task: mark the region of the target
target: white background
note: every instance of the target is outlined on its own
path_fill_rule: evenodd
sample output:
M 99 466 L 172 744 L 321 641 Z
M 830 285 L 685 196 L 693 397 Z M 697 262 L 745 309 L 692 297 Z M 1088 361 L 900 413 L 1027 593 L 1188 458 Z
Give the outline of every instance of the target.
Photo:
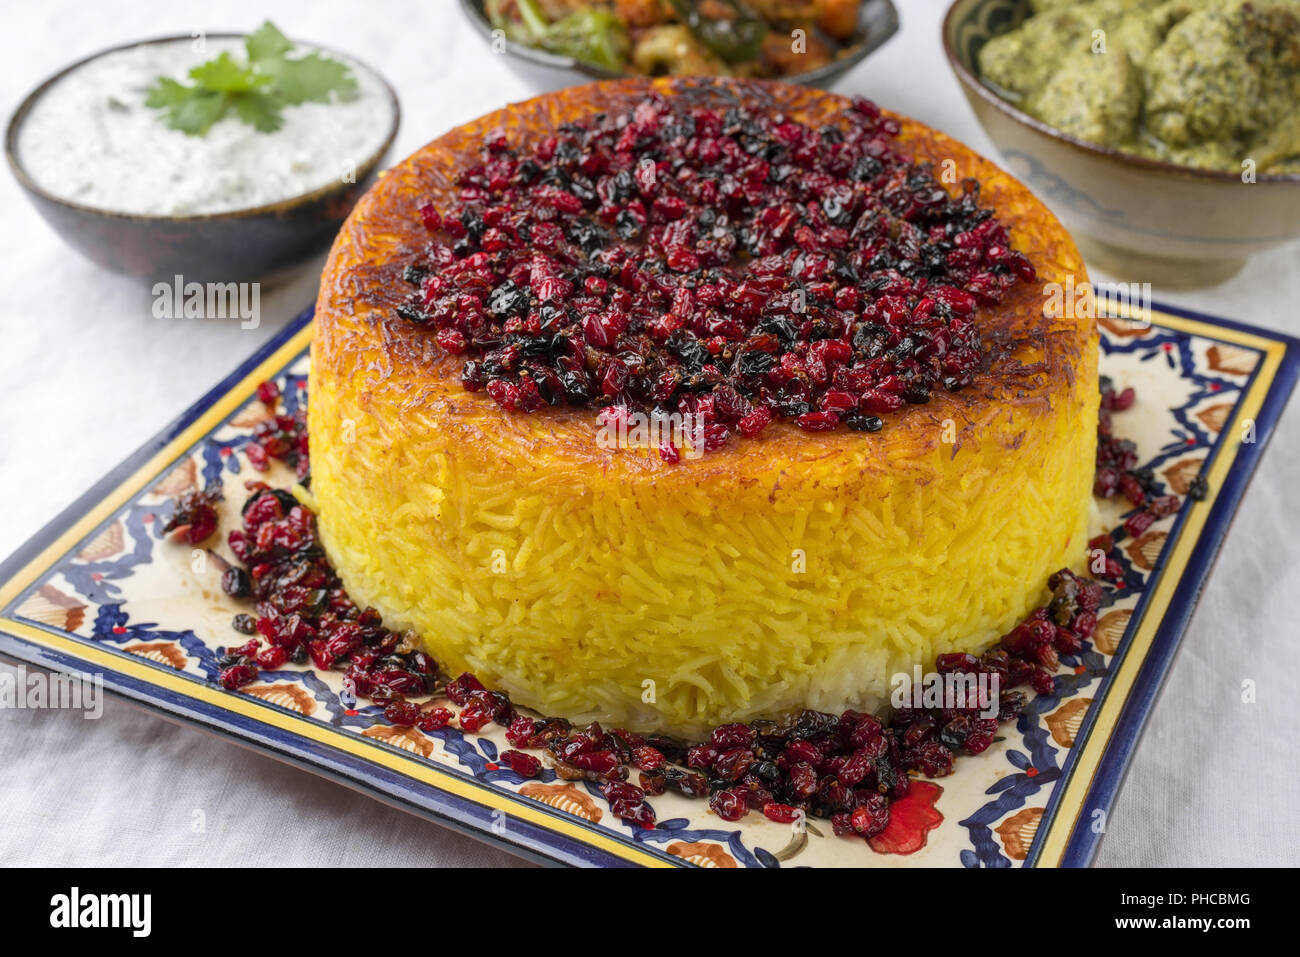
M 0 864 L 135 864 L 508 865 L 518 859 L 221 740 L 111 700 L 98 722 L 71 713 L 0 710 Z M 1295 605 L 1300 592 L 1295 491 L 1300 468 L 1300 409 L 1287 411 L 1240 510 L 1111 813 L 1098 865 L 1244 865 L 1300 863 L 1294 820 L 1300 808 L 1300 682 Z M 65 247 L 30 207 L 10 176 L 0 174 L 0 556 L 9 554 L 123 457 L 206 391 L 314 298 L 318 268 L 262 295 L 262 327 L 246 332 L 234 322 L 154 319 L 147 287 L 93 266 Z M 394 160 L 460 122 L 531 93 L 462 21 L 454 0 L 307 3 L 43 0 L 8 6 L 0 43 L 0 105 L 6 117 L 34 85 L 72 60 L 128 40 L 193 31 L 251 30 L 269 15 L 288 35 L 345 49 L 381 71 L 399 93 L 403 114 Z M 943 59 L 939 38 L 942 0 L 901 0 L 902 32 L 838 84 L 838 91 L 862 94 L 931 124 L 996 158 Z M 1156 287 L 1157 299 L 1300 335 L 1300 246 L 1293 244 L 1255 258 L 1240 275 L 1211 290 L 1176 295 Z M 1258 683 L 1258 703 L 1241 703 L 1244 679 Z M 195 812 L 202 812 L 207 829 L 194 832 Z

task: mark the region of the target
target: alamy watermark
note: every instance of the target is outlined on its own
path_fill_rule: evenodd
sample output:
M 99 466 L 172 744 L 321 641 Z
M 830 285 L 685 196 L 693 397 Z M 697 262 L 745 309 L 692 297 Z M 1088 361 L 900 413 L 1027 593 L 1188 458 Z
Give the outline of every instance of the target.
M 645 449 L 656 450 L 670 444 L 684 459 L 697 459 L 704 454 L 704 419 L 697 414 L 654 411 L 648 414 L 609 407 L 598 416 L 597 445 L 601 448 Z
M 151 894 L 145 893 L 98 894 L 81 892 L 79 887 L 73 886 L 67 894 L 55 894 L 50 900 L 50 927 L 58 929 L 98 928 L 115 928 L 130 929 L 134 938 L 150 937 L 152 900 Z
M 1148 327 L 1152 320 L 1152 289 L 1150 283 L 1121 282 L 1105 282 L 1093 283 L 1086 280 L 1076 284 L 1073 275 L 1067 275 L 1064 283 L 1050 282 L 1043 285 L 1043 293 L 1047 301 L 1043 310 L 1047 316 L 1057 318 L 1096 318 L 1107 315 L 1114 315 Z
M 911 675 L 902 671 L 891 677 L 891 703 L 894 708 L 979 710 L 981 717 L 997 719 L 1000 709 L 1000 676 L 996 673 L 952 673 L 924 672 L 918 664 Z
M 12 670 L 0 671 L 0 710 L 30 710 L 55 708 L 82 711 L 84 718 L 92 720 L 100 718 L 103 712 L 103 675 L 96 674 L 88 678 L 59 673 L 29 672 L 21 665 Z
M 241 328 L 248 330 L 259 328 L 260 322 L 260 282 L 186 282 L 181 274 L 176 274 L 171 283 L 161 281 L 154 284 L 151 291 L 154 298 L 152 312 L 155 318 L 164 319 L 190 318 L 205 319 L 224 319 L 237 318 L 241 320 Z

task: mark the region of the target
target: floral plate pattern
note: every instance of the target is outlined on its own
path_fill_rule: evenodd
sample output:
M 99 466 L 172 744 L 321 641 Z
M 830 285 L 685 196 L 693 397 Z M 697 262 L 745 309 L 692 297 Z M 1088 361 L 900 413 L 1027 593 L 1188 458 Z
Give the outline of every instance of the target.
M 1170 309 L 1157 309 L 1150 324 L 1102 318 L 1102 374 L 1138 388 L 1139 402 L 1116 418 L 1116 431 L 1137 442 L 1140 458 L 1169 490 L 1184 496 L 1196 475 L 1206 476 L 1211 492 L 1130 540 L 1118 531 L 1114 556 L 1126 571 L 1121 586 L 1109 588 L 1094 637 L 1079 655 L 1063 656 L 1053 694 L 1039 696 L 986 754 L 956 760 L 953 774 L 935 782 L 916 780 L 909 796 L 894 805 L 889 829 L 868 843 L 834 837 L 827 821 L 778 825 L 755 813 L 732 825 L 709 813 L 706 803 L 669 794 L 653 799 L 659 826 L 644 830 L 617 820 L 594 785 L 558 780 L 551 769 L 528 781 L 497 762 L 505 731 L 493 725 L 474 735 L 452 728 L 430 733 L 386 724 L 380 709 L 347 696 L 339 673 L 288 664 L 235 693 L 215 685 L 220 654 L 247 639 L 230 629 L 231 616 L 243 608 L 219 589 L 223 543 L 210 552 L 166 543 L 161 535 L 174 495 L 221 482 L 231 510 L 243 499 L 242 481 L 259 476 L 237 452 L 269 410 L 253 394 L 258 381 L 275 379 L 290 413 L 306 399 L 310 310 L 154 440 L 140 449 L 0 568 L 0 655 L 57 670 L 102 676 L 107 688 L 171 715 L 233 736 L 276 756 L 539 860 L 582 865 L 636 864 L 717 867 L 840 866 L 1082 866 L 1094 853 L 1123 770 L 1237 503 L 1300 370 L 1300 342 L 1264 330 Z M 1122 526 L 1123 505 L 1100 502 L 1105 528 Z M 273 473 L 270 481 L 290 484 L 290 475 Z

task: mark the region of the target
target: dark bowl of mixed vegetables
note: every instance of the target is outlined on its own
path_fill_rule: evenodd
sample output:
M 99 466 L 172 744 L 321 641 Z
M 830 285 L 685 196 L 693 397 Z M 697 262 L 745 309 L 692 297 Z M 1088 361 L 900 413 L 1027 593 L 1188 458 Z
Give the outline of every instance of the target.
M 511 68 L 539 91 L 630 75 L 707 75 L 770 78 L 819 87 L 826 87 L 898 32 L 898 14 L 891 0 L 460 0 L 464 13 L 497 53 L 504 54 Z

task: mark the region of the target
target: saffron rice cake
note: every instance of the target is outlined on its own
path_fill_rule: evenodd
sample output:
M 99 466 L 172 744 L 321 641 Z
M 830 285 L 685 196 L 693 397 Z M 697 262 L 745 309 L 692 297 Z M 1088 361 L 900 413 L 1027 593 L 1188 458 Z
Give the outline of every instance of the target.
M 452 207 L 461 173 L 479 159 L 485 138 L 502 138 L 521 154 L 537 149 L 561 124 L 634 109 L 652 92 L 722 110 L 740 103 L 817 128 L 843 123 L 850 101 L 810 89 L 774 84 L 668 79 L 616 81 L 543 96 L 484 117 L 435 140 L 386 174 L 352 212 L 335 243 L 321 282 L 312 349 L 309 420 L 313 496 L 327 553 L 354 599 L 377 608 L 391 627 L 410 628 L 451 674 L 467 669 L 520 704 L 551 714 L 682 733 L 800 708 L 872 710 L 887 700 L 890 678 L 947 651 L 979 651 L 1042 600 L 1050 572 L 1083 560 L 1095 453 L 1098 347 L 1092 318 L 1046 317 L 1044 285 L 1087 278 L 1079 254 L 1060 224 L 1020 183 L 944 134 L 898 116 L 900 149 L 980 182 L 980 203 L 991 207 L 1038 274 L 975 315 L 988 355 L 968 386 L 886 414 L 881 431 L 805 431 L 788 420 L 680 462 L 597 442 L 596 408 L 558 404 L 528 413 L 506 409 L 486 391 L 468 391 L 460 382 L 465 359 L 440 347 L 434 332 L 395 313 L 410 292 L 402 268 L 430 242 L 419 209 Z

